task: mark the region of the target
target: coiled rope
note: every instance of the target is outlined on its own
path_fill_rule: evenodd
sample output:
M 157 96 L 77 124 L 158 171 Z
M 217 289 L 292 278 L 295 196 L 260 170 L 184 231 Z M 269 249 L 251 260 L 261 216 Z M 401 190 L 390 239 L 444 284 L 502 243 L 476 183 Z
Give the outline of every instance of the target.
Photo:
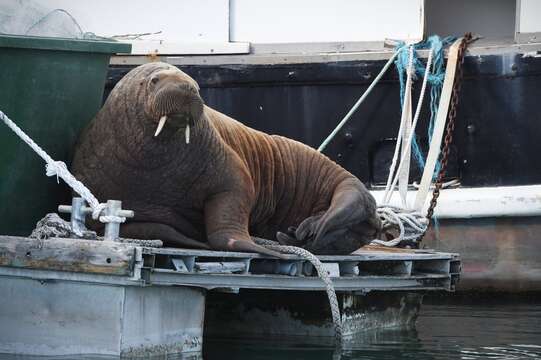
M 39 240 L 41 245 L 43 240 L 51 238 L 76 238 L 88 240 L 103 240 L 103 237 L 99 237 L 94 231 L 89 230 L 85 230 L 81 232 L 77 232 L 72 228 L 70 223 L 61 218 L 57 213 L 48 213 L 45 217 L 38 221 L 35 228 L 29 237 Z M 164 246 L 162 240 L 157 240 L 122 238 L 118 238 L 117 241 L 123 243 L 145 247 L 154 247 L 156 248 Z
M 384 205 L 378 206 L 377 213 L 382 222 L 382 229 L 399 229 L 399 235 L 390 240 L 384 240 L 376 239 L 372 240 L 371 244 L 376 244 L 389 247 L 393 247 L 398 245 L 402 242 L 408 241 L 415 242 L 426 230 L 428 226 L 428 222 L 425 215 L 417 211 L 406 209 L 388 204 Z
M 127 219 L 124 217 L 102 214 L 106 208 L 107 204 L 99 202 L 95 196 L 91 192 L 84 184 L 76 179 L 67 168 L 66 164 L 61 161 L 55 161 L 4 113 L 0 110 L 0 119 L 21 139 L 37 154 L 46 162 L 46 176 L 57 176 L 57 182 L 59 177 L 74 191 L 84 198 L 92 209 L 92 218 L 104 223 L 109 222 L 117 222 L 122 223 Z

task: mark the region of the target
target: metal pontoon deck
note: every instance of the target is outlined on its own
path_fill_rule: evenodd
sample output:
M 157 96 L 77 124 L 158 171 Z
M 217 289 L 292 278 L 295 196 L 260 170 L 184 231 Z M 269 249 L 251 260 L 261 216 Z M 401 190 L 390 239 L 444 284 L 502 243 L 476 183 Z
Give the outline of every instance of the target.
M 323 292 L 325 287 L 310 263 L 293 255 L 279 260 L 258 254 L 145 247 L 128 243 L 54 238 L 41 241 L 22 237 L 0 236 L 0 353 L 18 353 L 48 355 L 96 354 L 107 355 L 128 355 L 201 351 L 204 327 L 207 334 L 218 335 L 226 331 L 231 335 L 307 335 L 332 336 L 327 300 Z M 319 256 L 331 276 L 339 298 L 345 335 L 351 335 L 367 329 L 411 324 L 415 318 L 423 293 L 437 290 L 452 291 L 459 277 L 460 263 L 458 255 L 427 250 L 388 249 L 370 246 L 347 256 Z
M 148 248 L 143 250 L 143 254 L 152 264 L 148 267 L 144 267 L 142 275 L 149 283 L 157 285 L 177 285 L 201 287 L 207 289 L 228 289 L 309 290 L 325 291 L 325 285 L 316 275 L 312 266 L 309 262 L 291 254 L 285 260 L 266 257 L 258 254 L 227 252 Z M 338 256 L 321 256 L 317 257 L 325 264 L 333 280 L 336 291 L 413 290 L 453 290 L 460 272 L 460 262 L 457 254 L 441 253 L 430 250 L 388 250 L 372 248 L 365 250 L 358 250 L 356 255 Z M 168 265 L 170 260 L 174 267 Z

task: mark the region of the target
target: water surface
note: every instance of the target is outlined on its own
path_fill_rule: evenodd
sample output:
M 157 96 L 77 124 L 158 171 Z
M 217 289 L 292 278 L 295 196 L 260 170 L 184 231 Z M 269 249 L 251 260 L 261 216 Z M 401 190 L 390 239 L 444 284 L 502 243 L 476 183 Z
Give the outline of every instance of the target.
M 392 360 L 403 359 L 541 359 L 541 299 L 538 303 L 514 301 L 502 303 L 451 304 L 423 305 L 415 330 L 401 331 L 393 330 L 367 334 L 347 343 L 342 351 L 336 352 L 332 346 L 321 341 L 263 340 L 256 341 L 206 340 L 204 354 L 204 360 L 243 359 L 308 359 L 312 360 L 325 359 L 359 360 L 364 359 Z
M 182 356 L 152 357 L 152 360 L 164 359 L 201 360 L 268 360 L 282 359 L 317 360 L 323 359 L 342 360 L 355 360 L 368 359 L 387 360 L 410 359 L 422 360 L 427 359 L 541 359 L 541 296 L 530 298 L 527 302 L 522 300 L 500 301 L 496 294 L 493 298 L 457 303 L 443 304 L 441 299 L 422 305 L 416 328 L 407 331 L 393 330 L 367 333 L 357 337 L 354 341 L 348 341 L 342 350 L 336 352 L 329 340 L 319 339 L 263 339 L 255 340 L 205 339 L 203 355 L 197 354 Z M 83 360 L 112 359 L 109 357 L 36 357 L 0 355 L 0 360 L 49 360 L 70 359 Z

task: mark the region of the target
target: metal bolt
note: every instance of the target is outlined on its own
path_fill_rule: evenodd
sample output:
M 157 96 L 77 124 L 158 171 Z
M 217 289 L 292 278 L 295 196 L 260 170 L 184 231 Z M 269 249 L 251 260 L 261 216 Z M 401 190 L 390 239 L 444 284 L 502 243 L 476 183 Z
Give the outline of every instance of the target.
M 354 148 L 353 136 L 351 132 L 348 132 L 344 135 L 346 143 L 348 149 L 350 149 Z

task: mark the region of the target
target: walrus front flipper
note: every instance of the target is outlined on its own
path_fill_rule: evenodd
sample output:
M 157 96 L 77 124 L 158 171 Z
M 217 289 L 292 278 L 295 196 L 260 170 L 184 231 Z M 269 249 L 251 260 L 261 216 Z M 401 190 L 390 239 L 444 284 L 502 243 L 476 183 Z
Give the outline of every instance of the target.
M 149 222 L 130 222 L 132 223 L 123 224 L 120 228 L 120 237 L 140 239 L 158 239 L 163 241 L 165 246 L 182 247 L 208 250 L 210 248 L 208 244 L 189 238 L 184 235 L 171 226 L 165 224 Z
M 254 243 L 249 235 L 248 226 L 251 200 L 248 197 L 249 193 L 235 192 L 225 192 L 216 194 L 205 202 L 205 222 L 208 242 L 212 249 L 224 251 L 253 252 L 280 258 L 284 258 L 284 255 Z

